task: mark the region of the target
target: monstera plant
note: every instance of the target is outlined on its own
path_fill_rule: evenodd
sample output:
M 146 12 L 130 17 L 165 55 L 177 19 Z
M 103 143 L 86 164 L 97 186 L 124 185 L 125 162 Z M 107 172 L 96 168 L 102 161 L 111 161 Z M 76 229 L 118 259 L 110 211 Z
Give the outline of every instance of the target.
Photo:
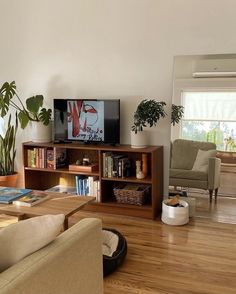
M 37 95 L 30 97 L 26 99 L 24 104 L 22 100 L 19 96 L 16 89 L 16 85 L 14 81 L 9 83 L 5 82 L 0 89 L 0 116 L 5 117 L 10 109 L 14 109 L 16 110 L 19 122 L 22 129 L 25 129 L 30 121 L 32 125 L 31 139 L 35 142 L 47 142 L 51 141 L 51 125 L 50 123 L 52 111 L 51 109 L 47 109 L 43 107 L 44 97 L 41 95 Z
M 8 112 L 10 107 L 14 108 L 17 112 L 18 117 L 20 124 L 23 129 L 27 126 L 30 121 L 41 122 L 45 125 L 49 125 L 51 117 L 52 109 L 47 109 L 43 107 L 44 97 L 40 95 L 33 96 L 26 99 L 25 105 L 17 93 L 15 81 L 12 81 L 11 83 L 5 82 L 0 89 L 0 113 L 1 117 L 5 117 Z

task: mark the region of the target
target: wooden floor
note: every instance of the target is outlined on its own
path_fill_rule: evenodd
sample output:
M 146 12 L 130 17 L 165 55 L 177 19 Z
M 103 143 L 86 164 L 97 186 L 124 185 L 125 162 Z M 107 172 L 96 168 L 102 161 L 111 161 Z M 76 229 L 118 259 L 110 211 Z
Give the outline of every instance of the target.
M 213 203 L 211 207 L 208 204 L 208 198 L 204 195 L 196 196 L 197 202 L 197 207 L 196 216 L 192 219 L 188 225 L 176 227 L 165 225 L 158 219 L 154 221 L 136 218 L 81 212 L 77 213 L 72 219 L 72 223 L 84 217 L 98 217 L 102 219 L 104 227 L 111 227 L 120 231 L 127 238 L 128 244 L 128 254 L 124 263 L 118 271 L 104 279 L 105 294 L 125 294 L 129 293 L 142 294 L 197 294 L 201 293 L 208 294 L 236 294 L 236 199 L 226 198 L 228 199 L 219 198 L 217 205 Z
M 150 220 L 106 214 L 99 214 L 81 211 L 75 214 L 70 220 L 70 225 L 85 217 L 96 217 L 102 219 L 103 227 L 118 229 L 126 237 L 128 244 L 128 253 L 125 261 L 118 271 L 104 279 L 104 294 L 201 294 L 236 294 L 236 199 L 228 197 L 219 197 L 217 203 L 209 204 L 207 194 L 190 193 L 196 198 L 196 212 L 195 217 L 190 220 L 188 225 L 175 227 L 163 224 L 160 219 L 154 221 Z M 0 219 L 0 223 L 2 227 L 14 221 L 13 219 L 2 215 Z

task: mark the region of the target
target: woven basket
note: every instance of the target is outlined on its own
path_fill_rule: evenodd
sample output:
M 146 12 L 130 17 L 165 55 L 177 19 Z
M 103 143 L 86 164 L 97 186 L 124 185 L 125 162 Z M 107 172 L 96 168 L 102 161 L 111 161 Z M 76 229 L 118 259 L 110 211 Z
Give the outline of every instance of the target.
M 119 186 L 113 189 L 114 194 L 118 203 L 128 204 L 137 205 L 141 206 L 142 205 L 146 203 L 149 195 L 150 193 L 150 186 L 148 185 L 121 185 L 123 186 Z

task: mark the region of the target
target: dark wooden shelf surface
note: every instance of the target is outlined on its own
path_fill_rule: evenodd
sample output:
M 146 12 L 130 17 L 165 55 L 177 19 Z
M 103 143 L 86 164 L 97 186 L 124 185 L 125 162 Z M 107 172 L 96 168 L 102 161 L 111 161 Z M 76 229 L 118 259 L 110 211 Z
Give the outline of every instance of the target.
M 100 178 L 104 181 L 108 181 L 121 182 L 128 182 L 144 184 L 152 184 L 152 181 L 150 177 L 149 177 L 142 179 L 138 179 L 135 177 L 129 177 L 123 178 L 117 177 L 119 178 L 115 177 L 104 177 Z
M 69 171 L 69 169 L 67 168 L 65 168 L 52 169 L 44 168 L 28 167 L 25 167 L 25 170 L 39 171 L 43 172 L 60 173 L 71 174 L 78 175 L 95 176 L 99 176 L 99 173 L 97 172 L 83 172 L 73 171 Z
M 53 142 L 49 143 L 42 143 L 26 142 L 22 144 L 24 145 L 23 146 L 33 147 L 31 148 L 38 147 L 42 147 L 51 148 L 56 147 L 60 148 L 77 149 L 81 149 L 102 151 L 121 152 L 143 153 L 150 153 L 154 151 L 158 148 L 162 148 L 162 146 L 150 146 L 146 148 L 133 148 L 129 145 L 119 145 L 113 146 L 108 144 L 106 145 L 87 144 L 75 142 L 69 143 L 60 143 L 54 144 Z

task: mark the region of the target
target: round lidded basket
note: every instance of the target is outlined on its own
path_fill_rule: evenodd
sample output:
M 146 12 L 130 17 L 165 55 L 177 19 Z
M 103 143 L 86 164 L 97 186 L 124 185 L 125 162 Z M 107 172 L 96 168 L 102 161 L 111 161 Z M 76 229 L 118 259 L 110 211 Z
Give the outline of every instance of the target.
M 182 200 L 179 200 L 179 203 L 183 206 L 176 207 L 167 205 L 168 201 L 168 199 L 167 199 L 162 202 L 162 214 L 161 218 L 162 222 L 163 222 L 169 225 L 183 225 L 188 223 L 189 221 L 189 205 L 186 201 Z

